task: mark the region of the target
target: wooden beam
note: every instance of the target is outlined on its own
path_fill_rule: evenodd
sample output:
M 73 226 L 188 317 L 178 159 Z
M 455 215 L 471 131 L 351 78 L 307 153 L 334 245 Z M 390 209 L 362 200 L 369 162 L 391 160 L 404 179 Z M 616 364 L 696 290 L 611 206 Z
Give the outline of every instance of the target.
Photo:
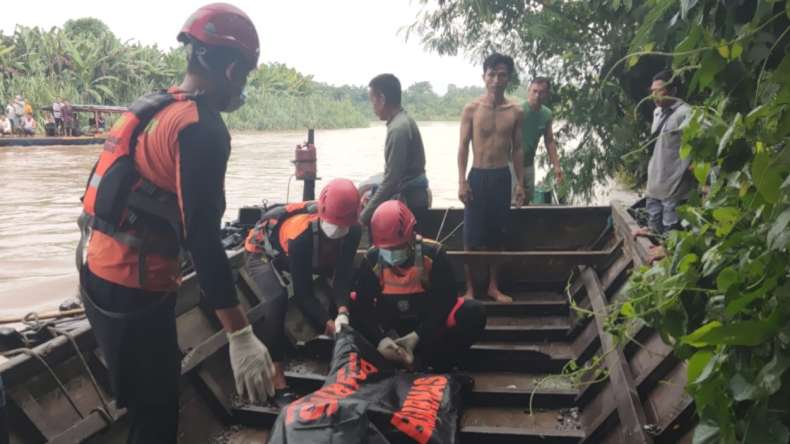
M 634 262 L 637 267 L 644 265 L 649 263 L 649 249 L 652 245 L 649 240 L 643 237 L 634 237 L 632 231 L 640 226 L 635 222 L 621 202 L 612 202 L 612 215 L 616 231 L 621 238 L 625 240 L 625 243 Z
M 595 313 L 595 319 L 607 368 L 612 385 L 618 389 L 614 391 L 618 414 L 627 442 L 637 444 L 649 444 L 653 442 L 652 438 L 648 435 L 645 429 L 645 416 L 632 374 L 621 348 L 617 347 L 613 338 L 604 328 L 606 320 L 607 308 L 606 299 L 600 282 L 596 273 L 591 268 L 585 268 L 582 272 L 582 277 L 590 300 Z

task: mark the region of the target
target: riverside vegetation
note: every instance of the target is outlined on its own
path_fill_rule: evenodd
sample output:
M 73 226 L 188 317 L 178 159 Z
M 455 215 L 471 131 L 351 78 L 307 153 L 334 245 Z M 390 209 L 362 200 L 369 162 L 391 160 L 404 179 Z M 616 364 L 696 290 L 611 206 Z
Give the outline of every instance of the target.
M 19 25 L 11 35 L 0 34 L 0 101 L 6 101 L 20 93 L 36 107 L 49 105 L 58 97 L 82 104 L 125 105 L 146 92 L 178 83 L 186 65 L 185 54 L 182 48 L 167 50 L 134 42 L 122 42 L 102 21 L 92 18 L 68 20 L 63 26 L 47 30 Z M 226 116 L 227 125 L 234 130 L 266 130 L 275 129 L 364 127 L 375 119 L 367 99 L 367 87 L 363 85 L 334 86 L 316 81 L 311 77 L 279 63 L 262 64 L 251 76 L 247 90 L 248 104 L 238 112 Z M 482 93 L 482 88 L 449 86 L 446 95 L 437 95 L 429 82 L 419 82 L 404 89 L 404 105 L 417 120 L 457 120 L 465 103 Z M 37 117 L 41 120 L 41 111 L 37 110 Z
M 670 66 L 685 84 L 682 96 L 694 107 L 693 117 L 684 132 L 681 156 L 690 156 L 699 191 L 680 210 L 685 228 L 667 239 L 668 256 L 653 267 L 644 267 L 633 274 L 623 300 L 613 305 L 608 328 L 625 343 L 635 324 L 645 323 L 657 329 L 679 358 L 688 360 L 688 392 L 694 399 L 699 423 L 694 434 L 694 443 L 788 443 L 790 435 L 790 167 L 790 0 L 587 0 L 583 1 L 423 0 L 424 10 L 410 30 L 430 48 L 449 55 L 460 49 L 483 54 L 495 49 L 511 54 L 531 72 L 549 75 L 556 81 L 554 111 L 566 122 L 560 131 L 563 165 L 574 192 L 584 195 L 599 181 L 619 173 L 629 175 L 637 186 L 643 182 L 649 147 L 650 102 L 647 90 L 653 73 Z M 579 142 L 567 149 L 572 138 Z

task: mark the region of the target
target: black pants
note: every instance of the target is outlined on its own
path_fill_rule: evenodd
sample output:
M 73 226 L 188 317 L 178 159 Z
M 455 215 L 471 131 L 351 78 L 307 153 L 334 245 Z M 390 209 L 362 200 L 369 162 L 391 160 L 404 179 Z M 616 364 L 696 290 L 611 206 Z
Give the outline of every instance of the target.
M 487 320 L 483 303 L 478 301 L 459 298 L 453 309 L 441 315 L 446 324 L 430 337 L 421 337 L 415 350 L 415 354 L 424 366 L 431 367 L 436 371 L 448 371 L 460 362 L 471 346 L 479 340 L 484 330 Z M 352 326 L 364 334 L 369 324 L 359 320 L 375 318 L 381 323 L 380 328 L 385 332 L 395 331 L 400 336 L 416 330 L 421 320 L 412 318 L 401 318 L 394 308 L 388 309 L 386 313 L 382 313 L 380 308 L 369 307 L 352 301 L 350 308 L 351 310 Z M 429 293 L 417 297 L 430 297 Z
M 431 233 L 425 233 L 427 219 L 429 212 L 430 200 L 427 189 L 423 188 L 416 188 L 402 193 L 402 197 L 407 206 L 412 212 L 414 215 L 416 220 L 415 231 L 416 232 L 425 237 L 432 237 Z
M 181 360 L 181 354 L 178 347 L 175 317 L 175 296 L 164 293 L 157 293 L 123 287 L 104 280 L 86 271 L 83 277 L 83 288 L 88 297 L 83 296 L 86 313 L 99 346 L 109 367 L 112 389 L 119 407 L 127 407 L 130 421 L 130 430 L 127 442 L 153 444 L 177 443 L 179 398 L 178 394 Z
M 455 319 L 455 325 L 451 327 L 447 326 L 431 338 L 421 338 L 417 348 L 416 353 L 424 363 L 438 371 L 448 371 L 454 366 L 458 364 L 467 353 L 471 346 L 479 340 L 483 333 L 487 320 L 483 304 L 479 301 L 460 298 L 462 305 L 452 315 Z
M 9 433 L 8 422 L 6 410 L 5 399 L 5 393 L 2 380 L 0 377 L 0 444 L 9 444 Z
M 288 345 L 288 339 L 286 335 L 286 318 L 290 302 L 287 291 L 278 279 L 273 269 L 272 262 L 262 260 L 262 255 L 247 254 L 245 268 L 261 292 L 260 296 L 263 300 L 263 322 L 257 324 L 256 332 L 269 350 L 270 356 L 274 362 L 283 362 Z M 324 280 L 322 279 L 315 290 L 329 293 L 331 290 Z M 330 315 L 336 314 L 336 308 L 330 299 L 327 309 Z M 325 325 L 310 324 L 319 334 L 324 331 Z M 305 317 L 305 322 L 310 322 L 309 318 Z

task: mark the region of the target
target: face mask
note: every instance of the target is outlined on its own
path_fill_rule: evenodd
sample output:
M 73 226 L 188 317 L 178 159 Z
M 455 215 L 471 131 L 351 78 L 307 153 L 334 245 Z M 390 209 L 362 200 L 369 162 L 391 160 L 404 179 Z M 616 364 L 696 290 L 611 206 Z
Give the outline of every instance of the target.
M 347 235 L 349 231 L 349 227 L 341 227 L 337 225 L 322 221 L 321 220 L 320 226 L 324 234 L 330 239 L 338 239 L 343 237 Z
M 246 94 L 243 90 L 239 95 L 232 97 L 225 108 L 224 112 L 229 113 L 233 112 L 237 110 L 243 106 L 246 102 Z
M 394 250 L 379 248 L 379 256 L 384 263 L 391 266 L 401 266 L 408 260 L 409 256 L 409 249 L 405 248 Z

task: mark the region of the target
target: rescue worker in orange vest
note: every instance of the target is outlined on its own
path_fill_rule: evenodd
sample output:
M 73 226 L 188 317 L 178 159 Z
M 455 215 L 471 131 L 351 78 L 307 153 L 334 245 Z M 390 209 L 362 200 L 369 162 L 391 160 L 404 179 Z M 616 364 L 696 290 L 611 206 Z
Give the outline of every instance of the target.
M 486 317 L 483 305 L 478 301 L 459 298 L 457 284 L 451 265 L 442 245 L 432 240 L 420 238 L 414 234 L 415 217 L 403 202 L 392 200 L 379 205 L 371 219 L 371 234 L 373 247 L 368 251 L 360 267 L 352 310 L 353 326 L 375 344 L 384 357 L 405 367 L 430 367 L 437 371 L 447 371 L 453 368 L 465 351 L 480 338 L 486 323 Z
M 361 228 L 358 224 L 360 197 L 356 186 L 349 179 L 334 179 L 323 188 L 317 202 L 303 202 L 267 211 L 248 236 L 244 246 L 248 256 L 245 267 L 265 298 L 264 320 L 262 336 L 271 353 L 275 366 L 274 384 L 276 391 L 273 403 L 281 407 L 296 399 L 286 383 L 283 367 L 286 346 L 285 323 L 290 293 L 293 301 L 316 331 L 332 336 L 349 323 L 349 298 L 353 280 L 354 258 L 361 238 Z M 329 308 L 324 307 L 315 294 L 314 274 L 331 280 Z
M 236 296 L 234 280 L 220 234 L 221 218 L 225 210 L 224 179 L 230 148 L 230 136 L 219 112 L 233 112 L 243 104 L 243 90 L 249 73 L 256 68 L 259 56 L 259 40 L 254 24 L 244 12 L 230 4 L 216 3 L 199 8 L 185 23 L 177 39 L 187 47 L 187 72 L 180 86 L 139 98 L 116 123 L 90 176 L 83 199 L 83 213 L 79 220 L 82 235 L 76 257 L 81 279 L 81 293 L 88 319 L 110 371 L 111 384 L 118 406 L 128 410 L 130 428 L 128 443 L 175 443 L 177 439 L 181 361 L 175 322 L 175 293 L 181 281 L 181 252 L 190 256 L 207 303 L 212 308 L 228 337 L 230 362 L 238 393 L 252 401 L 263 401 L 274 394 L 272 379 L 274 367 L 266 347 L 256 338 Z M 87 242 L 87 259 L 82 255 Z

